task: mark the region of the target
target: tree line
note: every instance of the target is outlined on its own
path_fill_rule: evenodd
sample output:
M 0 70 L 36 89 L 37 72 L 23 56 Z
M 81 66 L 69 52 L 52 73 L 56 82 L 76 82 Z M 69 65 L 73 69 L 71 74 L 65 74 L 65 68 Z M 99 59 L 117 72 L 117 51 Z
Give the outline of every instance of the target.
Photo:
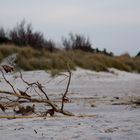
M 8 31 L 6 31 L 2 26 L 0 29 L 0 44 L 13 44 L 20 47 L 30 46 L 36 49 L 46 48 L 48 51 L 53 52 L 56 50 L 60 49 L 58 47 L 57 49 L 55 42 L 52 40 L 47 40 L 41 32 L 33 30 L 32 24 L 29 23 L 29 24 L 24 20 L 23 20 L 12 29 Z M 101 50 L 97 48 L 94 48 L 91 43 L 89 38 L 84 36 L 84 35 L 70 33 L 68 36 L 69 37 L 63 37 L 62 42 L 63 45 L 65 50 L 67 51 L 72 50 L 81 50 L 87 52 L 97 53 L 104 54 L 109 56 L 113 56 L 113 52 L 109 52 L 105 49 Z

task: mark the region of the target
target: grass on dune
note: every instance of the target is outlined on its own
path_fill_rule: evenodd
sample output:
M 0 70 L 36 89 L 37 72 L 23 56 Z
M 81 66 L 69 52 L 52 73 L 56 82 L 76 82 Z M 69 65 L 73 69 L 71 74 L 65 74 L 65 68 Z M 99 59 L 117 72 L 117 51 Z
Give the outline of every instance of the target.
M 0 45 L 0 62 L 4 58 L 11 54 L 16 53 L 18 54 L 16 62 L 17 66 L 24 70 L 51 70 L 54 72 L 52 73 L 57 73 L 59 71 L 66 70 L 67 66 L 66 63 L 69 62 L 71 69 L 75 70 L 77 66 L 83 68 L 98 71 L 106 71 L 109 69 L 108 68 L 112 67 L 116 68 L 120 70 L 131 71 L 136 71 L 140 72 L 140 59 L 139 57 L 135 58 L 130 57 L 128 54 L 126 54 L 116 57 L 107 56 L 102 54 L 96 54 L 88 52 L 84 52 L 79 50 L 71 51 L 58 50 L 52 53 L 48 51 L 44 48 L 45 49 L 34 49 L 30 47 L 17 47 L 13 45 Z

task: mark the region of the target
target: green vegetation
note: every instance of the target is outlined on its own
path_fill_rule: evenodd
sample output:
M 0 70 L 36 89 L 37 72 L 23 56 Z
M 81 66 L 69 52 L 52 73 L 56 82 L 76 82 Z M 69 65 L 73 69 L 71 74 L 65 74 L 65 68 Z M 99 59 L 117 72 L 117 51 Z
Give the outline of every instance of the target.
M 17 54 L 17 58 L 16 62 L 17 66 L 18 67 L 24 70 L 38 70 L 36 69 L 45 70 L 51 70 L 53 76 L 61 71 L 66 70 L 67 62 L 69 62 L 70 68 L 74 70 L 78 67 L 98 71 L 108 71 L 108 68 L 112 68 L 111 67 L 127 71 L 135 71 L 140 73 L 140 52 L 138 53 L 136 57 L 133 58 L 128 55 L 130 54 L 124 54 L 120 56 L 116 57 L 114 55 L 112 52 L 108 52 L 106 49 L 100 50 L 98 48 L 94 48 L 91 43 L 89 38 L 82 35 L 70 33 L 67 37 L 63 37 L 62 42 L 64 49 L 56 48 L 56 45 L 53 40 L 48 40 L 44 37 L 42 33 L 38 31 L 34 31 L 32 27 L 32 24 L 28 24 L 25 20 L 23 20 L 12 29 L 8 31 L 1 27 L 0 30 L 0 62 L 4 58 L 11 54 L 15 53 Z
M 121 70 L 130 71 L 128 72 L 135 71 L 140 72 L 140 57 L 135 57 L 133 58 L 126 54 L 120 56 L 114 57 L 116 56 L 110 56 L 102 54 L 98 54 L 90 52 L 86 52 L 79 50 L 71 50 L 67 51 L 63 50 L 56 50 L 55 52 L 51 52 L 44 48 L 39 50 L 29 47 L 17 47 L 13 45 L 0 45 L 0 62 L 4 58 L 11 54 L 16 53 L 18 54 L 16 62 L 17 66 L 18 67 L 24 70 L 51 70 L 53 75 L 60 72 L 61 71 L 66 70 L 66 63 L 69 62 L 71 69 L 75 70 L 77 66 L 83 68 L 98 71 L 107 71 L 109 67 L 113 67 Z

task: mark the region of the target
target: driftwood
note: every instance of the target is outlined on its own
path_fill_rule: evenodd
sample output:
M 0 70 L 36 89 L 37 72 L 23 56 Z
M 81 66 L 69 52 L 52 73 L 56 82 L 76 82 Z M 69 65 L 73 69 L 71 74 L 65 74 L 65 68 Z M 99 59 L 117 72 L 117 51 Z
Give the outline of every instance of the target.
M 51 117 L 52 116 L 57 112 L 60 113 L 64 115 L 70 116 L 74 116 L 74 114 L 68 111 L 64 110 L 64 106 L 65 102 L 68 98 L 67 99 L 67 95 L 71 80 L 71 72 L 69 66 L 70 65 L 67 65 L 68 69 L 68 75 L 66 75 L 68 79 L 67 86 L 66 84 L 66 89 L 63 95 L 62 96 L 61 106 L 60 107 L 56 104 L 49 98 L 47 94 L 44 90 L 42 84 L 37 81 L 38 82 L 34 82 L 30 83 L 24 79 L 24 78 L 21 71 L 19 73 L 20 77 L 19 77 L 22 81 L 24 83 L 28 86 L 25 91 L 19 90 L 21 89 L 16 89 L 9 80 L 8 81 L 5 75 L 5 71 L 7 73 L 13 71 L 14 69 L 13 67 L 9 66 L 4 66 L 3 69 L 0 69 L 2 76 L 5 82 L 11 87 L 12 91 L 4 91 L 0 90 L 0 99 L 4 99 L 7 101 L 4 103 L 0 101 L 0 109 L 4 112 L 6 111 L 8 107 L 12 107 L 15 114 L 13 115 L 17 114 L 26 115 L 31 112 L 31 113 L 35 113 L 35 107 L 34 103 L 43 103 L 44 105 L 47 104 L 52 108 L 43 112 L 42 111 L 42 116 L 47 116 L 48 113 Z M 33 98 L 30 94 L 29 96 L 28 90 L 31 88 L 37 88 L 39 91 L 39 93 L 36 92 L 40 98 Z M 24 102 L 32 103 L 34 105 L 32 106 L 27 106 L 25 107 L 21 104 Z M 14 118 L 18 118 L 19 117 L 13 116 Z M 14 109 L 17 107 L 18 107 L 18 109 Z M 6 95 L 7 96 L 2 96 L 2 95 Z M 2 117 L 1 115 L 0 119 Z M 8 117 L 11 118 L 13 117 Z M 44 97 L 45 95 L 45 99 Z M 26 101 L 23 101 L 24 100 Z

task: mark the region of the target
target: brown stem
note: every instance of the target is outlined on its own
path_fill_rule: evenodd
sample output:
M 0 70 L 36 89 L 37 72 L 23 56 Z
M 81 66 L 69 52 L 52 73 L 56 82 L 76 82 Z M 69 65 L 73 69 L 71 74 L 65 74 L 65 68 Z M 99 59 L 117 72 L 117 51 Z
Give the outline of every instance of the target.
M 7 84 L 9 84 L 15 94 L 17 94 L 17 93 L 14 88 L 12 84 L 7 80 L 3 71 L 1 70 L 0 70 L 4 79 L 5 80 Z
M 64 95 L 63 93 L 62 102 L 61 110 L 63 111 L 65 98 L 68 92 L 69 86 L 70 86 L 71 78 L 71 73 L 70 68 L 68 63 L 67 62 L 68 74 L 69 72 L 69 77 L 66 89 Z
M 29 86 L 31 86 L 36 85 L 40 91 L 44 94 L 47 100 L 49 100 L 49 98 L 46 93 L 42 88 L 42 86 L 38 81 L 37 83 L 33 82 L 34 83 L 29 83 L 23 79 L 23 77 L 21 71 L 20 72 L 20 76 L 23 82 Z
M 26 99 L 30 101 L 31 102 L 43 103 L 47 103 L 48 104 L 53 108 L 55 112 L 61 113 L 68 116 L 73 116 L 75 115 L 70 112 L 62 110 L 59 108 L 57 108 L 59 107 L 52 102 L 52 101 L 45 99 L 43 99 L 31 98 L 24 96 L 12 94 L 11 92 L 4 91 L 0 91 L 0 93 L 6 94 L 10 94 L 8 95 L 19 97 L 21 99 Z M 16 101 L 15 103 L 17 103 Z
M 37 81 L 37 85 L 39 89 L 45 96 L 48 101 L 49 99 L 49 98 L 46 93 L 42 88 L 42 85 L 38 82 Z

